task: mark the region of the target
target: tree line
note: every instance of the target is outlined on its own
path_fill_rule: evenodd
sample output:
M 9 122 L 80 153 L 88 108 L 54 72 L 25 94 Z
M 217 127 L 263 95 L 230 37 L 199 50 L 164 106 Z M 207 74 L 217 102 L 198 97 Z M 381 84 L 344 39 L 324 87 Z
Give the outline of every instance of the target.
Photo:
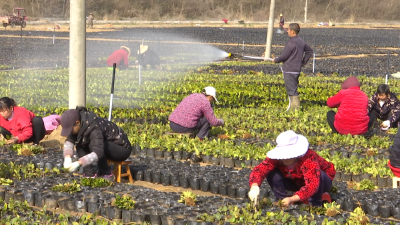
M 116 0 L 112 1 L 108 0 L 86 0 L 86 8 L 87 14 L 92 13 L 97 20 L 117 20 L 126 18 L 130 18 L 140 20 L 167 20 L 171 19 L 178 20 L 220 20 L 224 18 L 230 20 L 261 21 L 266 21 L 269 17 L 270 0 Z M 330 21 L 337 22 L 372 22 L 376 21 L 383 22 L 400 21 L 400 15 L 397 11 L 400 7 L 400 0 L 394 0 L 307 0 L 307 21 L 312 22 Z M 68 19 L 70 15 L 69 6 L 71 0 L 8 0 L 0 4 L 0 15 L 10 14 L 13 7 L 22 7 L 26 9 L 29 18 L 59 18 Z M 275 13 L 277 17 L 281 12 L 287 21 L 304 21 L 305 7 L 306 0 L 276 0 Z

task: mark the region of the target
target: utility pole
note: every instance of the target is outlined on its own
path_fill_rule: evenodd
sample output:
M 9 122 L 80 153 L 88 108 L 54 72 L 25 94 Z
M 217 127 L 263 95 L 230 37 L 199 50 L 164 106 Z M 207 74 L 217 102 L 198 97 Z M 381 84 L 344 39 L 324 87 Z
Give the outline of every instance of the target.
M 306 0 L 305 7 L 305 12 L 304 16 L 305 18 L 304 23 L 307 23 L 307 10 L 308 0 Z
M 85 0 L 70 0 L 70 30 L 69 53 L 69 108 L 72 109 L 76 108 L 76 106 L 86 106 L 86 26 L 85 7 L 86 9 Z
M 265 58 L 270 58 L 271 56 L 271 50 L 273 33 L 274 26 L 273 28 L 274 22 L 274 14 L 275 4 L 275 0 L 271 0 L 270 7 L 269 21 L 268 26 L 268 30 L 266 43 Z

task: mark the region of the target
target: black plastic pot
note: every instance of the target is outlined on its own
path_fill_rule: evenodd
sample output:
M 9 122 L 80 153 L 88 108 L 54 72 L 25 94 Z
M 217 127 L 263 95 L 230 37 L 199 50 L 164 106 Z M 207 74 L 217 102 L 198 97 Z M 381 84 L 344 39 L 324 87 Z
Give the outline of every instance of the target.
M 249 189 L 242 187 L 237 187 L 236 190 L 236 196 L 239 198 L 246 198 L 247 196 L 247 192 L 248 194 Z M 260 196 L 262 199 L 261 195 Z
M 83 212 L 81 213 L 87 212 L 87 206 L 85 201 L 80 200 L 76 200 L 75 203 L 77 212 Z
M 66 209 L 69 211 L 76 211 L 76 206 L 75 201 L 77 200 L 73 199 L 69 199 L 68 201 L 67 199 L 65 206 L 66 204 Z M 36 195 L 35 198 L 36 200 Z
M 232 198 L 235 198 L 237 196 L 236 193 L 236 189 L 235 185 L 231 185 L 233 184 L 227 186 L 228 196 Z
M 182 160 L 182 151 L 174 151 L 173 154 L 173 158 L 178 161 Z
M 368 181 L 370 179 L 371 175 L 372 174 L 366 173 L 362 173 L 361 176 L 361 180 L 367 179 Z
M 218 194 L 219 192 L 219 185 L 218 187 L 219 182 L 215 181 L 211 181 L 210 184 L 210 192 L 214 194 Z
M 155 157 L 158 159 L 160 159 L 164 157 L 164 151 L 162 150 L 156 150 L 155 153 Z
M 391 216 L 391 210 L 389 206 L 385 205 L 380 205 L 378 208 L 379 216 L 382 218 L 387 218 Z
M 208 192 L 210 189 L 210 180 L 203 178 L 204 179 L 200 179 L 200 189 L 205 192 Z
M 171 185 L 175 187 L 179 187 L 180 186 L 180 182 L 179 179 L 180 178 L 178 173 L 171 173 L 170 176 L 170 181 Z
M 164 158 L 167 159 L 172 159 L 173 157 L 173 153 L 170 151 L 165 151 L 164 154 Z
M 95 202 L 88 202 L 86 203 L 87 205 L 87 212 L 94 214 L 95 213 L 100 213 L 100 210 L 99 203 Z
M 152 182 L 156 184 L 162 183 L 161 182 L 161 175 L 160 171 L 153 171 L 152 174 Z
M 135 211 L 131 213 L 132 216 L 131 221 L 137 223 L 137 224 L 141 224 L 147 221 L 145 219 L 146 215 L 139 211 Z
M 237 159 L 235 161 L 235 167 L 240 168 L 242 168 L 242 163 L 244 163 L 243 160 Z
M 252 167 L 254 167 L 260 164 L 260 161 L 255 159 L 252 159 Z
M 341 181 L 341 177 L 342 173 L 341 171 L 336 171 L 336 174 L 334 180 L 339 181 Z
M 343 159 L 344 158 L 348 158 L 349 156 L 349 152 L 347 151 L 340 151 L 340 153 Z
M 214 165 L 219 165 L 220 163 L 220 158 L 218 157 L 213 156 L 213 158 L 212 156 L 210 162 Z
M 394 217 L 392 218 L 399 219 L 400 219 L 400 207 L 398 206 L 396 207 L 391 207 L 391 215 Z
M 155 225 L 161 225 L 161 219 L 160 215 L 150 215 L 150 224 Z
M 152 171 L 150 170 L 146 170 L 144 171 L 143 180 L 147 182 L 152 182 Z
M 355 208 L 352 200 L 348 199 L 346 199 L 343 203 L 343 209 L 346 211 L 353 212 L 354 208 Z
M 70 198 L 68 197 L 62 197 L 64 198 L 59 198 L 58 200 L 58 204 L 60 208 L 60 209 L 67 210 L 66 202 L 69 201 Z
M 192 153 L 186 151 L 182 151 L 182 160 L 189 160 Z
M 44 205 L 43 206 L 43 201 L 42 194 L 38 192 L 34 192 L 35 206 L 39 207 L 43 207 Z
M 210 163 L 211 159 L 211 155 L 202 155 L 201 157 L 203 162 L 206 163 Z
M 192 163 L 197 163 L 202 161 L 202 158 L 194 153 L 192 154 L 190 159 Z
M 228 189 L 227 184 L 223 183 L 220 183 L 219 186 L 219 194 L 221 194 L 223 196 L 228 196 Z
M 374 186 L 378 186 L 378 178 L 376 177 L 371 176 L 370 179 L 372 183 Z
M 378 183 L 378 187 L 380 188 L 387 187 L 387 177 L 382 177 L 378 176 L 377 179 Z
M 353 174 L 352 176 L 352 180 L 356 182 L 360 182 L 361 180 L 361 174 Z
M 122 222 L 125 223 L 130 223 L 132 218 L 131 212 L 133 211 L 129 210 L 122 210 Z
M 146 155 L 149 157 L 155 157 L 155 149 L 149 148 L 148 148 L 146 152 Z
M 122 217 L 122 210 L 120 208 L 116 207 L 108 207 L 108 219 L 121 219 Z
M 100 215 L 105 218 L 108 218 L 108 205 L 107 205 L 103 203 L 103 204 L 100 205 Z
M 378 208 L 379 208 L 378 204 L 377 204 L 374 202 L 369 202 L 369 204 L 367 206 L 367 213 L 372 216 L 376 217 L 379 216 Z
M 143 157 L 147 155 L 147 149 L 142 149 L 138 151 L 137 150 L 137 155 L 141 157 Z
M 35 194 L 33 190 L 27 189 L 23 191 L 25 201 L 27 201 L 27 204 L 31 206 L 34 206 L 35 202 Z M 4 199 L 4 189 L 3 192 L 3 196 L 1 192 L 3 190 L 0 190 L 0 198 L 3 199 Z
M 4 189 L 0 189 L 0 199 L 5 199 L 5 194 L 6 190 Z
M 189 181 L 190 187 L 192 190 L 200 190 L 200 180 L 199 178 L 194 176 L 195 177 L 189 177 Z
M 181 187 L 184 188 L 189 188 L 189 182 L 188 177 L 184 176 L 186 175 L 181 174 L 179 178 L 179 182 Z
M 352 173 L 342 173 L 341 178 L 341 180 L 345 182 L 353 180 L 352 179 Z
M 55 196 L 49 195 L 47 195 L 43 197 L 43 202 L 45 206 L 46 204 L 46 208 L 52 210 L 57 208 L 58 206 L 58 204 Z
M 167 172 L 165 172 L 161 174 L 161 181 L 162 185 L 166 186 L 170 185 L 170 174 Z
M 244 163 L 247 168 L 251 168 L 252 164 L 252 160 L 251 159 L 249 160 L 244 160 Z
M 224 163 L 225 166 L 228 167 L 234 167 L 235 165 L 235 160 L 231 158 L 225 158 Z
M 172 216 L 164 215 L 162 216 L 161 217 L 161 221 L 162 223 L 160 224 L 165 225 L 174 225 L 175 223 L 175 221 L 173 217 Z
M 134 179 L 138 181 L 142 181 L 144 176 L 142 175 L 144 174 L 143 170 L 138 170 L 136 174 L 135 175 Z

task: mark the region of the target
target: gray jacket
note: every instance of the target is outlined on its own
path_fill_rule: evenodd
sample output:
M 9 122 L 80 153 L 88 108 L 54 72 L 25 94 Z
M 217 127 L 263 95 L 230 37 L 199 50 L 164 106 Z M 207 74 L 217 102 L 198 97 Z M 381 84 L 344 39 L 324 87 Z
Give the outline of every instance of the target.
M 313 54 L 313 50 L 306 44 L 304 40 L 297 36 L 295 36 L 290 38 L 290 39 L 286 44 L 282 52 L 280 57 L 275 58 L 275 63 L 278 63 L 283 62 L 283 71 L 286 72 L 299 72 L 301 71 L 301 67 L 305 65 Z

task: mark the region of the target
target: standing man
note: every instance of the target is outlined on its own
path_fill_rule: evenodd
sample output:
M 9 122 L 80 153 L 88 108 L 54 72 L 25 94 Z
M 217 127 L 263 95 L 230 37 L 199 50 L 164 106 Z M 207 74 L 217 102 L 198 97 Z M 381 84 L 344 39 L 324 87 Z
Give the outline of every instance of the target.
M 89 27 L 93 29 L 93 22 L 94 18 L 92 13 L 90 13 L 88 17 L 88 23 L 87 28 L 89 28 Z
M 283 14 L 280 14 L 280 19 L 279 28 L 282 33 L 284 29 L 283 30 L 284 23 L 284 19 Z
M 313 50 L 306 44 L 304 40 L 297 36 L 300 31 L 300 26 L 296 23 L 291 23 L 287 31 L 290 39 L 286 44 L 282 52 L 280 57 L 273 58 L 274 63 L 279 63 L 283 62 L 283 68 L 282 68 L 286 90 L 289 97 L 290 103 L 290 107 L 292 110 L 300 108 L 300 103 L 299 94 L 297 90 L 299 81 L 298 81 L 301 71 L 301 67 L 305 66 L 308 61 L 313 54 Z

